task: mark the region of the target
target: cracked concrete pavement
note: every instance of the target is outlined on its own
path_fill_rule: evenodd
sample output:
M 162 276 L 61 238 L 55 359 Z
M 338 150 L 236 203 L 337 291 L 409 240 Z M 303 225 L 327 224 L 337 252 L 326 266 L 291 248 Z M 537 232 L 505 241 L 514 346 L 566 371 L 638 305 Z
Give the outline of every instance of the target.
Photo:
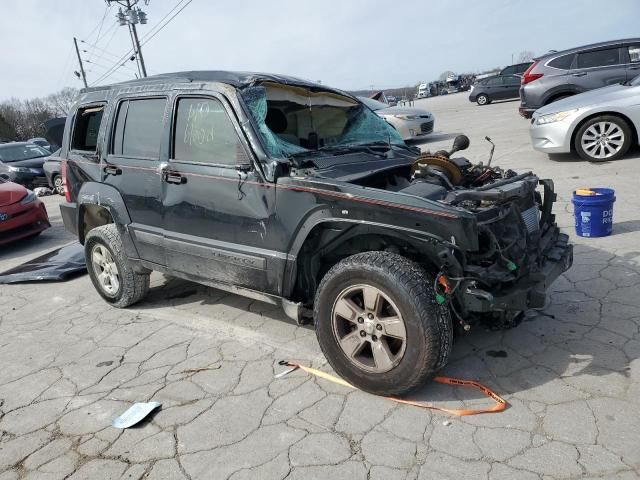
M 443 374 L 479 380 L 506 398 L 511 407 L 503 413 L 456 418 L 395 403 L 296 372 L 277 380 L 279 359 L 297 360 L 330 371 L 317 345 L 312 328 L 295 326 L 276 307 L 154 273 L 149 297 L 133 309 L 114 310 L 101 300 L 86 275 L 65 283 L 0 286 L 0 479 L 276 479 L 540 479 L 599 478 L 628 480 L 640 478 L 640 234 L 637 148 L 627 160 L 593 166 L 566 155 L 551 159 L 530 150 L 526 121 L 518 118 L 516 101 L 476 107 L 461 94 L 415 102 L 436 114 L 436 134 L 421 148 L 434 150 L 449 145 L 455 133 L 466 132 L 473 143 L 466 155 L 473 160 L 485 160 L 489 149 L 483 138 L 489 134 L 497 144 L 495 162 L 517 170 L 531 169 L 556 181 L 558 221 L 576 242 L 575 266 L 553 285 L 545 312 L 531 312 L 516 329 L 494 332 L 477 329 L 456 340 L 452 359 Z M 572 231 L 571 189 L 581 186 L 611 186 L 617 190 L 614 235 L 603 239 L 577 239 Z M 0 271 L 72 239 L 61 227 L 56 196 L 45 198 L 55 227 L 37 238 L 0 250 Z M 479 393 L 430 383 L 412 397 L 450 407 L 475 406 L 488 402 Z M 110 427 L 111 420 L 136 401 L 160 401 L 164 406 L 139 426 L 123 431 Z

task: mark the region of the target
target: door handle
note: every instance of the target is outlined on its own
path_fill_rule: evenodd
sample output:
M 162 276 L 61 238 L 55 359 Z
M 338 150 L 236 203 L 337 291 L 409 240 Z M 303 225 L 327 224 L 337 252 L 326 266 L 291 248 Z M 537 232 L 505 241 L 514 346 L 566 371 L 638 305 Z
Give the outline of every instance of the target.
M 577 77 L 581 77 L 586 75 L 588 73 L 584 72 L 577 72 L 579 73 L 575 73 L 571 74 L 572 76 Z
M 105 166 L 103 170 L 105 174 L 117 176 L 122 174 L 122 169 L 114 166 Z
M 187 182 L 187 177 L 175 172 L 165 172 L 164 175 L 164 181 L 167 183 L 180 185 L 188 183 Z

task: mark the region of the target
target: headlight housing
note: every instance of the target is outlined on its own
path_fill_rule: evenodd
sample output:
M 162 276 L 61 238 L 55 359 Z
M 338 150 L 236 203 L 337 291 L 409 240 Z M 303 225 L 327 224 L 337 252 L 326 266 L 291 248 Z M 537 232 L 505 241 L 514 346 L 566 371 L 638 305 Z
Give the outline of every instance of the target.
M 404 120 L 415 120 L 420 118 L 420 115 L 412 115 L 404 114 L 400 114 L 398 115 L 392 115 L 396 118 Z
M 37 197 L 33 191 L 29 190 L 26 196 L 20 201 L 20 204 L 23 205 L 28 204 L 34 202 L 37 198 Z
M 29 170 L 29 169 L 25 167 L 20 167 L 8 166 L 6 167 L 9 172 L 28 172 Z
M 563 120 L 578 111 L 577 109 L 570 110 L 564 111 L 543 115 L 537 117 L 535 122 L 537 125 L 541 125 L 558 122 Z

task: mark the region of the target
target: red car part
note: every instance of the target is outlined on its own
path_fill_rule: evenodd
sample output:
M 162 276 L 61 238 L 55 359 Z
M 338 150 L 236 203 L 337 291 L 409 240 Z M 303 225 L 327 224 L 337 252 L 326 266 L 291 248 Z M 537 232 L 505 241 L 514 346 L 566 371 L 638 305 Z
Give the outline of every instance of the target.
M 12 182 L 4 182 L 0 181 L 0 245 L 4 245 L 19 239 L 39 234 L 51 226 L 45 206 L 34 194 L 22 186 Z

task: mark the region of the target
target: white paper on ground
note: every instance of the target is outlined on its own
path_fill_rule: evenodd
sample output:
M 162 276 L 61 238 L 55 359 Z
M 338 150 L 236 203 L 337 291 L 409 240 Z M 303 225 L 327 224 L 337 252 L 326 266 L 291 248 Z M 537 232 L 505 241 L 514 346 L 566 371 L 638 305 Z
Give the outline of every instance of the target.
M 113 427 L 122 429 L 131 427 L 141 421 L 155 409 L 161 406 L 161 402 L 153 402 L 143 403 L 139 402 L 134 404 L 121 415 L 113 420 L 112 425 Z

